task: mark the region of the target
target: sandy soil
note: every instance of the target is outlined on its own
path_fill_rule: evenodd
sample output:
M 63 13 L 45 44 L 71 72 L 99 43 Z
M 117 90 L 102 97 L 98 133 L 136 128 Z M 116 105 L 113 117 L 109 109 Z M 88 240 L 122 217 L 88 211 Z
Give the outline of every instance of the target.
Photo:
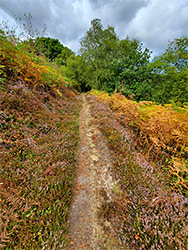
M 80 113 L 80 137 L 77 161 L 77 175 L 75 183 L 75 188 L 71 212 L 70 215 L 70 229 L 68 235 L 68 245 L 67 250 L 80 249 L 91 249 L 95 250 L 102 249 L 109 249 L 105 245 L 107 241 L 103 232 L 103 225 L 101 225 L 99 215 L 98 217 L 98 212 L 101 207 L 103 200 L 103 196 L 101 191 L 105 192 L 108 198 L 106 202 L 112 201 L 113 197 L 112 191 L 114 184 L 110 173 L 110 169 L 112 165 L 112 162 L 109 150 L 100 132 L 94 123 L 94 117 L 91 117 L 89 104 L 83 94 L 83 107 Z M 113 230 L 108 222 L 109 229 L 113 235 Z M 114 249 L 116 249 L 112 245 L 110 249 Z

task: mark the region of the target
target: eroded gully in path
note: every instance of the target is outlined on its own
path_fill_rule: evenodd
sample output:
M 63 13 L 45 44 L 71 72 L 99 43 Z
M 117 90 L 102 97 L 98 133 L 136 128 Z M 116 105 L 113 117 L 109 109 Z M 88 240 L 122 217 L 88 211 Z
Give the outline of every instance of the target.
M 97 215 L 102 203 L 101 189 L 105 192 L 110 202 L 112 199 L 112 189 L 114 184 L 110 174 L 110 170 L 112 163 L 108 148 L 100 132 L 97 127 L 93 122 L 94 118 L 90 116 L 89 105 L 84 95 L 83 96 L 83 106 L 80 115 L 79 126 L 80 124 L 80 135 L 77 162 L 77 174 L 75 182 L 75 188 L 72 206 L 70 216 L 70 228 L 68 237 L 69 239 L 69 245 L 66 250 L 73 249 L 91 249 L 95 250 L 100 249 L 105 249 L 104 246 L 105 236 L 103 232 L 103 227 L 100 223 L 99 219 Z

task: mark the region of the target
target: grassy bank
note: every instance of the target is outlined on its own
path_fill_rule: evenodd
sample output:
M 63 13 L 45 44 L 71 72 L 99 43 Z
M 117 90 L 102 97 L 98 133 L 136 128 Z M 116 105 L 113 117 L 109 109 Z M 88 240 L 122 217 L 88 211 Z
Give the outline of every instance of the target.
M 1 165 L 0 185 L 1 229 L 1 246 L 6 244 L 6 249 L 48 249 L 62 247 L 67 229 L 68 213 L 72 195 L 72 190 L 75 171 L 76 155 L 78 136 L 78 125 L 79 105 L 74 94 L 65 88 L 60 89 L 61 98 L 53 89 L 46 91 L 42 88 L 34 92 L 24 85 L 20 84 L 6 85 L 6 83 L 1 91 L 0 115 L 1 123 L 0 131 Z

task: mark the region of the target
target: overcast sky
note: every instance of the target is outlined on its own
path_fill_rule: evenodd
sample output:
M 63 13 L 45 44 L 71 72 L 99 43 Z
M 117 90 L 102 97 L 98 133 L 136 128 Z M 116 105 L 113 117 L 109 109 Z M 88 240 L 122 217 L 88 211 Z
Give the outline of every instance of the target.
M 156 54 L 164 51 L 167 47 L 168 41 L 171 41 L 182 36 L 188 36 L 188 0 L 0 0 L 0 22 L 5 21 L 12 22 L 17 17 L 21 17 L 24 21 L 24 13 L 31 13 L 32 19 L 33 27 L 41 31 L 45 24 L 47 27 L 47 35 L 53 38 L 57 38 L 65 45 L 77 52 L 79 48 L 79 42 L 89 28 L 91 21 L 95 18 L 100 18 L 105 28 L 109 25 L 114 26 L 116 32 L 120 39 L 126 38 L 127 35 L 132 38 L 136 38 Z

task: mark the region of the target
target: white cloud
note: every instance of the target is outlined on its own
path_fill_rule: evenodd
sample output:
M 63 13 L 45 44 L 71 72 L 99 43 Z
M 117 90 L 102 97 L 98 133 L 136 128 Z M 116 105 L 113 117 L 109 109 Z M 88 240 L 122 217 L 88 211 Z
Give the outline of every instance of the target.
M 139 11 L 134 19 L 130 22 L 126 32 L 131 36 L 137 37 L 139 40 L 143 41 L 146 47 L 152 48 L 155 52 L 159 52 L 162 48 L 164 50 L 167 46 L 168 41 L 179 37 L 183 35 L 188 35 L 187 30 L 188 32 L 188 20 L 187 16 L 188 10 L 188 6 L 187 1 L 167 0 L 152 0 L 147 6 Z
M 188 0 L 106 0 L 0 0 L 0 19 L 1 21 L 9 17 L 9 18 L 21 17 L 25 22 L 24 13 L 29 13 L 33 16 L 32 21 L 34 30 L 36 27 L 40 32 L 46 23 L 48 35 L 51 37 L 58 38 L 63 44 L 68 46 L 75 51 L 79 49 L 79 40 L 86 32 L 89 29 L 91 20 L 95 18 L 100 18 L 105 27 L 109 25 L 115 26 L 117 34 L 121 39 L 126 37 L 126 35 L 138 38 L 147 47 L 157 52 L 166 48 L 168 40 L 172 40 L 182 35 L 186 35 L 188 24 L 187 18 L 188 8 Z

